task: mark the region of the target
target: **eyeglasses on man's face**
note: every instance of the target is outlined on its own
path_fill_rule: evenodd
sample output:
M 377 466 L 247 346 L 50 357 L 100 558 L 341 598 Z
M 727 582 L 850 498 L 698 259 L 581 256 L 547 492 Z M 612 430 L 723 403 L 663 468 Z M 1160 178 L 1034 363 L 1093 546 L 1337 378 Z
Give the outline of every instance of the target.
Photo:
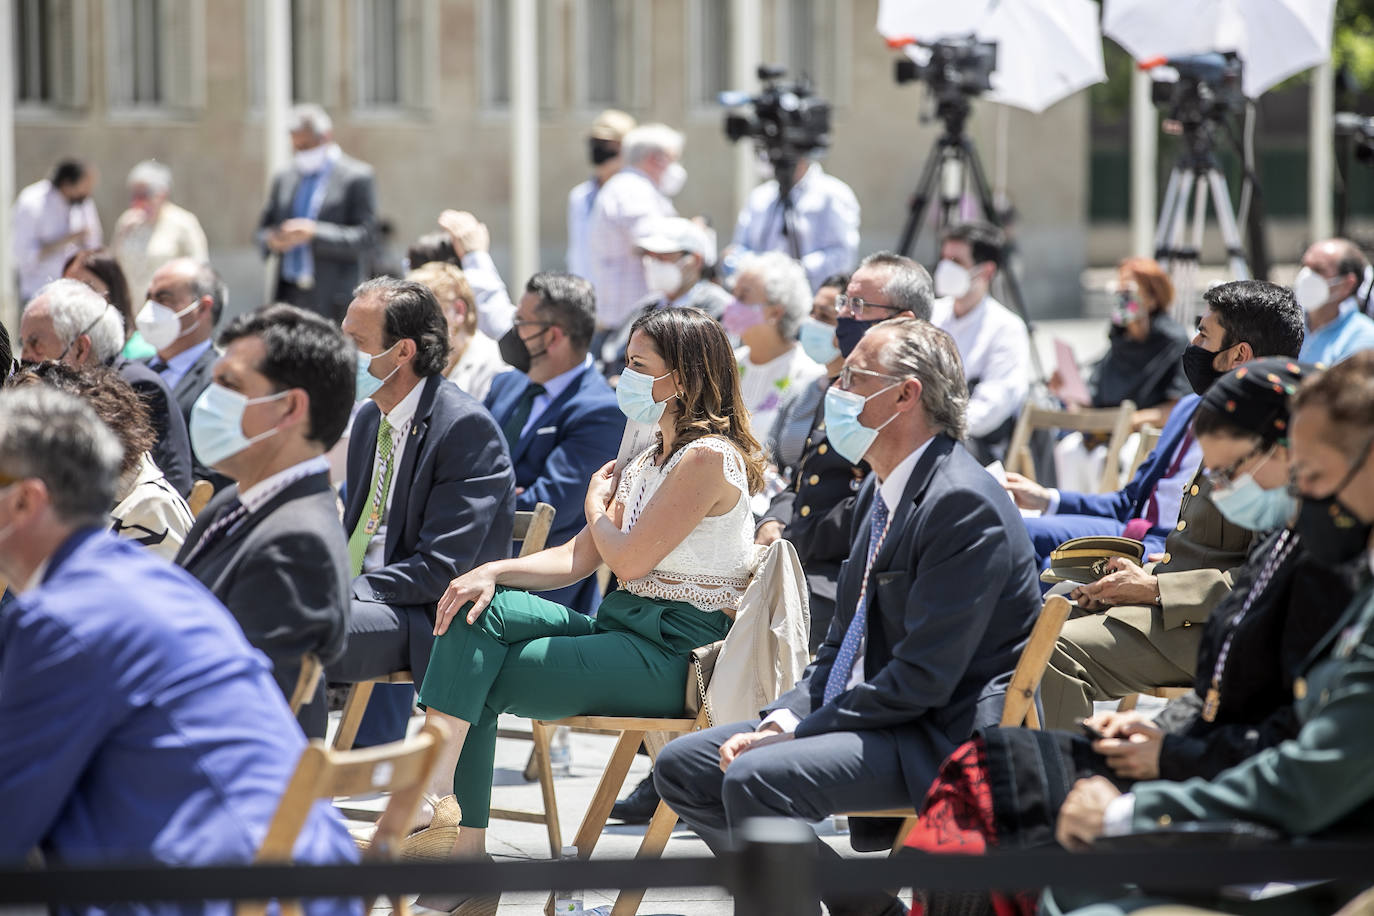
M 843 317 L 849 317 L 859 320 L 872 320 L 889 317 L 905 309 L 901 307 L 885 304 L 869 302 L 860 297 L 843 294 L 838 294 L 835 301 L 835 307 L 837 315 Z
M 883 373 L 846 364 L 841 370 L 837 378 L 836 385 L 841 390 L 850 391 L 856 375 L 885 379 L 895 384 L 904 381 L 904 377 Z

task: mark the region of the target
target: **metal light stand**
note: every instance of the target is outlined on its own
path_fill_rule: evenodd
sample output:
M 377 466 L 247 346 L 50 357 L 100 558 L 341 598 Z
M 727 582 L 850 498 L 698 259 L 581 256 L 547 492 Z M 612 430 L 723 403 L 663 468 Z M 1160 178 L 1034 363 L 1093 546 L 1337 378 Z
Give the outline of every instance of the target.
M 958 209 L 969 177 L 985 219 L 999 228 L 1004 228 L 1004 222 L 998 209 L 974 143 L 965 133 L 965 125 L 970 112 L 969 97 L 960 95 L 938 101 L 936 115 L 944 124 L 944 132 L 937 138 L 924 164 L 897 247 L 898 253 L 909 257 L 918 239 L 929 205 L 938 198 L 937 227 L 942 229 L 958 222 Z M 1031 342 L 1031 358 L 1036 380 L 1043 381 L 1046 377 L 1035 341 L 1035 328 L 1029 317 L 1021 287 L 1011 262 L 1012 245 L 1008 240 L 998 274 L 1002 278 L 1008 301 L 1026 325 Z
M 1218 166 L 1212 143 L 1212 124 L 1203 123 L 1183 125 L 1184 147 L 1175 162 L 1168 179 L 1155 233 L 1155 258 L 1172 277 L 1175 287 L 1174 318 L 1189 329 L 1200 314 L 1198 282 L 1199 261 L 1206 221 L 1209 196 L 1225 246 L 1232 275 L 1236 279 L 1250 279 L 1250 271 L 1226 181 Z M 1191 222 L 1189 227 L 1189 207 L 1192 203 Z

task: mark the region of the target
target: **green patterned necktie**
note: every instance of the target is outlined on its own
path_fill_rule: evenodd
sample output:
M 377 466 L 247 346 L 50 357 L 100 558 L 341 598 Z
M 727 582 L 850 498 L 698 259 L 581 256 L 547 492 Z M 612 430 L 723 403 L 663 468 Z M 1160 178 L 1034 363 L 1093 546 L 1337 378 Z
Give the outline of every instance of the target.
M 377 459 L 369 492 L 370 496 L 350 536 L 348 544 L 352 575 L 357 577 L 362 571 L 364 558 L 371 539 L 380 526 L 392 477 L 393 464 L 392 459 L 393 450 L 392 427 L 386 418 L 382 416 L 378 432 L 377 447 Z

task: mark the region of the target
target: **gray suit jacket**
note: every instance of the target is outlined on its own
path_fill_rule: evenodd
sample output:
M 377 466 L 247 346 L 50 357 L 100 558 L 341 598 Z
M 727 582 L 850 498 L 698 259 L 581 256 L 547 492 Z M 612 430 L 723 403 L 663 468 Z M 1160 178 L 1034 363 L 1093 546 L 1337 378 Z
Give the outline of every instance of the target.
M 224 489 L 203 509 L 175 561 L 199 580 L 232 612 L 250 643 L 270 657 L 278 685 L 288 698 L 295 687 L 302 655 L 314 651 L 326 665 L 343 653 L 349 612 L 349 560 L 346 540 L 327 473 L 304 477 L 286 487 L 217 542 L 197 550 L 204 533 L 227 503 L 238 498 L 237 485 Z M 323 678 L 315 701 L 301 713 L 304 721 L 311 707 L 318 707 L 317 737 L 324 737 Z
M 312 247 L 315 264 L 315 285 L 307 294 L 306 306 L 331 319 L 341 318 L 356 286 L 364 279 L 364 265 L 373 246 L 376 212 L 374 174 L 370 165 L 342 154 L 331 169 L 318 216 Z M 288 169 L 275 176 L 258 226 L 258 239 L 260 243 L 266 230 L 273 229 L 292 217 L 293 201 L 301 175 L 295 169 Z

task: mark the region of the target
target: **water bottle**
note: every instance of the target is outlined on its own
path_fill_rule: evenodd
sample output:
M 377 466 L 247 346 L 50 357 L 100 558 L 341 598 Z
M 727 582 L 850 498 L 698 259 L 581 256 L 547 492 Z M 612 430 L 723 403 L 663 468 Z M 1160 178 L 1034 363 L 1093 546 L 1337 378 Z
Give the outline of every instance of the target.
M 554 895 L 554 902 L 553 911 L 556 916 L 585 916 L 582 890 L 555 890 Z M 564 846 L 560 855 L 561 860 L 574 860 L 578 858 L 578 849 L 574 846 Z

